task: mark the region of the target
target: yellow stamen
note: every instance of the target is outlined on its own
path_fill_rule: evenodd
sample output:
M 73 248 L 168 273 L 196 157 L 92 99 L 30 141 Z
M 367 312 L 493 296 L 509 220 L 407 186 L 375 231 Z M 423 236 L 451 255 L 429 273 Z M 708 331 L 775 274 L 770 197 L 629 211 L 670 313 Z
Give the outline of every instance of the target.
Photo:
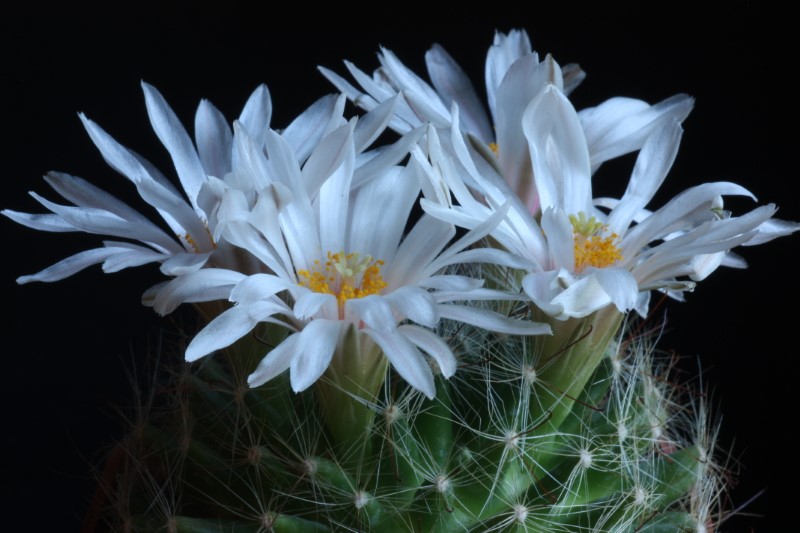
M 203 252 L 197 242 L 191 234 L 187 232 L 187 233 L 177 235 L 180 240 L 191 248 L 193 252 L 198 253 Z M 206 226 L 205 230 L 209 241 L 213 249 L 217 249 L 217 245 L 214 240 L 212 234 Z
M 182 236 L 184 241 L 192 248 L 195 253 L 199 253 L 200 249 L 193 237 L 188 233 L 187 233 Z
M 315 292 L 336 295 L 340 311 L 348 299 L 365 297 L 369 295 L 378 294 L 388 285 L 383 279 L 380 273 L 380 269 L 384 262 L 380 260 L 373 260 L 372 256 L 355 253 L 346 254 L 342 252 L 334 253 L 328 251 L 327 258 L 323 266 L 319 260 L 315 261 L 311 270 L 302 269 L 297 271 L 300 285 L 308 288 Z
M 499 156 L 499 148 L 497 143 L 491 142 L 488 146 L 495 155 L 495 156 Z
M 624 259 L 617 245 L 619 234 L 613 233 L 607 236 L 601 235 L 609 228 L 594 217 L 587 218 L 585 213 L 581 212 L 576 216 L 571 214 L 569 218 L 573 228 L 575 271 L 580 272 L 589 266 L 600 268 L 611 266 Z

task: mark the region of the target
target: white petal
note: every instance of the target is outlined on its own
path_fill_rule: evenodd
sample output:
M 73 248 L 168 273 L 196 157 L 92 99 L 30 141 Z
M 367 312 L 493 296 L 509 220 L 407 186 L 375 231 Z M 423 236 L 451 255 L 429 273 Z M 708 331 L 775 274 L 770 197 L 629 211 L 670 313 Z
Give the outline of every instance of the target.
M 344 61 L 346 67 L 352 76 L 373 99 L 378 102 L 383 102 L 397 95 L 397 90 L 384 81 L 372 78 L 349 61 Z M 403 116 L 404 119 L 411 118 Z M 420 125 L 416 122 L 415 126 Z
M 680 123 L 684 120 L 691 110 L 694 102 L 692 98 L 683 94 L 678 94 L 652 106 L 643 101 L 627 98 L 613 98 L 596 107 L 582 110 L 579 114 L 585 133 L 591 157 L 592 170 L 596 169 L 605 161 L 639 149 L 661 120 L 675 120 Z
M 224 178 L 231 169 L 232 134 L 231 129 L 222 113 L 207 100 L 202 100 L 195 115 L 195 140 L 199 157 L 205 170 L 206 174 L 220 178 Z
M 30 228 L 42 231 L 57 232 L 70 232 L 81 231 L 81 229 L 66 221 L 58 215 L 48 214 L 34 214 L 24 213 L 6 209 L 0 212 L 3 215 L 18 223 Z
M 595 277 L 605 293 L 609 295 L 612 303 L 616 306 L 619 311 L 623 313 L 635 308 L 637 304 L 639 289 L 636 280 L 632 274 L 625 269 L 617 268 L 605 268 L 603 269 L 587 269 L 587 275 Z
M 44 179 L 63 197 L 78 206 L 100 209 L 110 212 L 126 220 L 140 224 L 156 227 L 151 221 L 137 211 L 108 193 L 86 181 L 80 178 L 59 172 L 48 172 Z
M 637 312 L 641 317 L 646 318 L 648 313 L 651 291 L 641 291 L 638 296 L 637 303 L 635 308 Z
M 352 134 L 352 129 L 348 124 L 338 128 L 324 138 L 314 149 L 302 169 L 302 179 L 307 192 L 311 196 L 315 194 L 319 188 L 348 157 L 354 158 L 354 148 Z
M 161 290 L 166 287 L 169 283 L 168 281 L 164 281 L 156 284 L 146 289 L 143 293 L 141 299 L 142 305 L 149 307 L 153 307 L 156 299 Z
M 246 180 L 249 187 L 243 187 L 244 190 L 259 190 L 270 185 L 272 181 L 268 162 L 262 148 L 255 142 L 246 129 L 237 120 L 234 124 L 234 130 L 232 160 L 232 169 L 236 177 Z
M 454 275 L 437 275 L 423 280 L 418 284 L 420 287 L 437 290 L 458 291 L 469 291 L 483 286 L 484 281 L 464 276 Z
M 455 233 L 454 227 L 427 215 L 423 215 L 407 235 L 398 249 L 396 255 L 387 261 L 384 279 L 393 287 L 412 285 L 432 274 L 424 272 L 429 265 L 453 237 Z
M 351 207 L 350 233 L 348 241 L 349 250 L 372 255 L 375 259 L 387 261 L 395 255 L 402 236 L 408 222 L 409 216 L 420 189 L 410 169 L 405 168 L 395 168 L 361 186 L 357 191 Z
M 468 307 L 460 305 L 439 304 L 440 317 L 466 323 L 500 333 L 527 335 L 550 334 L 551 330 L 549 325 L 525 320 L 516 320 L 488 310 Z
M 239 118 L 239 122 L 243 125 L 253 139 L 257 146 L 263 146 L 265 134 L 270 124 L 272 112 L 272 103 L 270 94 L 266 85 L 261 83 L 251 95 L 245 105 Z
M 449 115 L 448 108 L 442 101 L 436 91 L 432 88 L 413 72 L 400 62 L 394 54 L 386 48 L 382 48 L 379 55 L 379 59 L 396 84 L 406 93 L 413 93 L 431 107 L 432 111 L 442 116 L 446 117 Z
M 528 141 L 534 176 L 542 210 L 551 207 L 561 208 L 568 214 L 583 212 L 589 213 L 591 209 L 592 196 L 589 154 L 582 128 L 574 109 L 562 92 L 552 85 L 548 85 L 531 103 L 525 111 L 523 118 L 523 130 Z
M 68 257 L 41 271 L 35 274 L 22 276 L 16 279 L 18 284 L 23 284 L 35 281 L 47 282 L 51 282 L 60 280 L 70 276 L 92 265 L 101 263 L 114 254 L 119 253 L 119 249 L 102 248 L 98 248 L 80 252 L 72 256 Z
M 448 378 L 455 374 L 457 366 L 456 358 L 447 344 L 442 338 L 429 330 L 413 325 L 403 325 L 398 328 L 398 332 L 403 335 L 414 344 L 432 357 L 438 365 L 443 376 Z
M 562 308 L 562 315 L 555 318 L 573 317 L 578 318 L 584 317 L 612 303 L 611 296 L 606 292 L 598 281 L 597 278 L 591 275 L 582 277 L 558 294 L 550 303 Z
M 449 257 L 446 262 L 438 263 L 444 265 L 459 264 L 482 263 L 493 265 L 525 270 L 531 269 L 533 265 L 531 261 L 511 253 L 500 250 L 489 248 L 474 248 L 459 253 Z
M 701 281 L 708 277 L 712 273 L 721 265 L 723 260 L 727 254 L 727 252 L 718 252 L 711 254 L 704 254 L 693 257 L 690 261 L 689 265 L 692 271 L 691 278 L 694 281 Z
M 333 134 L 344 133 L 341 146 L 336 147 L 336 151 L 340 153 L 335 163 L 339 167 L 326 176 L 319 190 L 318 205 L 320 244 L 323 250 L 337 252 L 346 250 L 346 232 L 348 224 L 348 211 L 355 156 L 350 125 L 345 125 Z M 305 171 L 312 163 L 320 150 L 313 153 L 304 169 L 304 179 L 306 179 Z M 325 141 L 319 147 L 324 148 Z M 307 180 L 313 182 L 316 178 Z M 328 173 L 327 169 L 322 173 Z
M 479 288 L 468 291 L 438 291 L 432 294 L 437 303 L 446 303 L 469 300 L 470 301 L 486 301 L 490 300 L 497 301 L 528 301 L 527 297 L 520 293 L 511 293 L 492 289 L 482 288 Z
M 363 332 L 370 336 L 381 349 L 399 375 L 414 388 L 420 391 L 430 399 L 435 398 L 435 386 L 431 369 L 425 359 L 415 346 L 403 335 L 395 332 L 380 332 L 365 328 Z
M 298 162 L 290 147 L 284 139 L 273 131 L 268 131 L 266 144 L 270 159 L 270 165 L 274 170 L 275 175 L 280 176 L 284 184 L 292 190 L 292 202 L 279 213 L 279 220 L 296 269 L 307 269 L 313 260 L 318 257 L 321 249 L 317 222 L 312 211 L 311 202 L 301 178 Z
M 653 197 L 663 182 L 676 157 L 682 133 L 681 125 L 675 120 L 670 120 L 651 134 L 639 153 L 632 175 L 625 192 L 620 202 L 609 216 L 608 221 L 609 231 L 620 235 L 624 235 L 629 225 Z
M 370 146 L 386 128 L 394 114 L 394 110 L 397 103 L 398 97 L 388 99 L 359 119 L 354 131 L 354 141 L 356 153 L 360 153 Z
M 317 293 L 312 291 L 308 291 L 298 297 L 293 308 L 293 312 L 295 317 L 300 320 L 305 320 L 313 318 L 315 314 L 321 311 L 319 318 L 325 318 L 333 320 L 338 319 L 338 304 L 335 296 L 330 294 Z
M 236 306 L 219 315 L 197 334 L 187 348 L 185 356 L 186 361 L 192 362 L 216 350 L 227 347 L 247 334 L 261 321 L 272 314 L 274 307 L 259 303 L 251 305 Z
M 560 210 L 555 210 L 552 208 L 546 208 L 542 215 L 542 230 L 547 236 L 547 241 L 549 246 L 550 260 L 552 263 L 548 268 L 558 269 L 565 268 L 571 271 L 575 270 L 574 245 L 573 229 L 566 213 Z
M 299 338 L 299 334 L 295 333 L 285 339 L 265 356 L 254 371 L 247 378 L 248 385 L 252 388 L 259 386 L 279 375 L 289 368 L 292 360 L 297 354 L 297 343 Z
M 751 239 L 743 244 L 743 246 L 751 246 L 765 243 L 781 236 L 785 236 L 800 230 L 800 223 L 771 218 L 758 226 L 756 235 Z
M 175 255 L 163 262 L 160 268 L 161 272 L 169 276 L 178 276 L 187 274 L 198 270 L 203 267 L 211 256 L 211 252 L 205 253 L 183 253 Z
M 509 205 L 506 204 L 493 212 L 488 218 L 476 226 L 450 246 L 433 262 L 425 269 L 430 276 L 443 267 L 449 264 L 451 259 L 458 253 L 487 236 L 503 219 L 507 214 Z
M 500 167 L 506 180 L 519 197 L 525 200 L 535 192 L 531 174 L 530 159 L 533 155 L 525 140 L 531 141 L 530 135 L 525 133 L 526 123 L 542 121 L 542 128 L 551 129 L 552 125 L 542 108 L 528 112 L 532 100 L 541 98 L 541 93 L 549 85 L 560 95 L 562 84 L 560 69 L 550 55 L 541 64 L 536 55 L 528 55 L 516 61 L 510 68 L 497 91 L 496 114 L 496 133 Z M 549 107 L 551 103 L 544 103 L 544 107 Z M 536 167 L 532 167 L 535 175 Z
M 426 54 L 425 58 L 428 72 L 434 87 L 441 97 L 445 106 L 449 107 L 454 101 L 459 105 L 464 121 L 465 131 L 477 137 L 487 144 L 493 141 L 494 136 L 482 104 L 471 82 L 463 70 L 443 48 L 436 43 Z
M 379 105 L 371 96 L 365 94 L 356 88 L 339 75 L 324 67 L 319 66 L 318 69 L 334 86 L 357 106 L 368 111 L 373 109 Z
M 438 323 L 439 319 L 436 301 L 432 295 L 426 291 L 417 287 L 405 286 L 391 292 L 383 297 L 391 306 L 395 310 L 405 318 L 428 327 L 433 327 Z
M 102 268 L 104 273 L 111 273 L 120 271 L 127 268 L 140 266 L 154 262 L 162 261 L 165 255 L 151 250 L 145 251 L 136 251 L 120 252 L 110 257 L 103 262 Z
M 326 95 L 315 102 L 295 119 L 291 124 L 282 131 L 281 135 L 289 145 L 299 161 L 304 161 L 321 140 L 337 102 L 337 95 Z
M 191 302 L 206 301 L 223 298 L 227 298 L 234 286 L 245 277 L 242 273 L 224 269 L 207 268 L 176 278 L 161 289 L 154 302 L 155 311 L 163 315 L 170 313 L 181 304 L 185 302 Z
M 373 179 L 383 174 L 387 169 L 403 160 L 408 154 L 410 150 L 418 141 L 422 136 L 424 129 L 418 128 L 406 134 L 397 141 L 387 147 L 382 147 L 377 155 L 365 163 L 359 165 L 354 174 L 353 181 L 353 187 L 359 187 Z
M 348 324 L 344 321 L 317 319 L 312 321 L 300 332 L 296 347 L 296 354 L 290 365 L 290 378 L 292 387 L 295 392 L 301 392 L 314 383 L 325 371 L 329 365 L 343 329 Z
M 257 301 L 266 300 L 280 292 L 288 289 L 295 288 L 292 284 L 274 275 L 260 273 L 244 277 L 238 282 L 230 294 L 230 300 L 234 302 L 243 303 L 252 303 Z
M 567 318 L 564 314 L 564 309 L 563 305 L 552 302 L 553 297 L 557 295 L 562 288 L 559 283 L 559 271 L 550 270 L 552 271 L 530 273 L 523 278 L 522 285 L 524 291 L 542 311 L 551 316 L 562 319 Z
M 563 90 L 565 94 L 569 96 L 586 77 L 586 73 L 582 70 L 578 64 L 571 63 L 563 66 L 562 69 L 563 83 L 564 85 Z
M 185 191 L 193 207 L 199 212 L 196 199 L 201 187 L 207 176 L 191 140 L 175 114 L 157 90 L 149 84 L 142 82 L 148 114 L 155 133 L 169 152 L 178 175 Z
M 493 44 L 488 51 L 485 67 L 485 77 L 488 102 L 495 123 L 497 122 L 496 107 L 496 94 L 497 90 L 512 64 L 522 57 L 532 53 L 531 43 L 527 34 L 524 30 L 513 30 L 507 34 L 496 33 Z
M 105 161 L 113 168 L 128 178 L 135 184 L 140 195 L 146 202 L 156 208 L 175 233 L 179 234 L 188 233 L 192 235 L 195 241 L 201 248 L 206 249 L 212 247 L 203 221 L 181 196 L 176 193 L 173 188 L 166 187 L 153 178 L 150 172 L 132 152 L 118 143 L 96 124 L 81 114 L 80 118 L 93 141 L 100 151 Z
M 747 196 L 756 199 L 751 193 L 741 186 L 726 182 L 704 183 L 681 193 L 640 223 L 629 230 L 624 236 L 620 246 L 623 257 L 627 259 L 637 256 L 647 243 L 662 238 L 678 229 L 682 218 L 688 215 L 699 207 L 704 208 L 710 214 L 711 202 L 721 195 L 734 195 Z M 705 208 L 705 204 L 709 205 Z
M 748 266 L 746 261 L 744 258 L 733 252 L 725 253 L 720 265 L 731 268 L 744 269 Z M 743 245 L 748 245 L 748 243 L 744 243 Z
M 69 224 L 85 232 L 134 239 L 147 243 L 164 252 L 181 253 L 181 248 L 176 242 L 155 226 L 151 224 L 138 224 L 127 221 L 110 212 L 100 209 L 85 207 L 62 206 L 49 201 L 35 193 L 31 191 L 30 195 L 40 203 L 52 211 Z
M 384 332 L 392 331 L 396 329 L 397 320 L 388 301 L 384 297 L 376 295 L 370 295 L 360 298 L 347 300 L 345 304 L 346 308 L 346 314 L 349 316 L 352 312 L 359 317 L 367 327 L 377 331 Z

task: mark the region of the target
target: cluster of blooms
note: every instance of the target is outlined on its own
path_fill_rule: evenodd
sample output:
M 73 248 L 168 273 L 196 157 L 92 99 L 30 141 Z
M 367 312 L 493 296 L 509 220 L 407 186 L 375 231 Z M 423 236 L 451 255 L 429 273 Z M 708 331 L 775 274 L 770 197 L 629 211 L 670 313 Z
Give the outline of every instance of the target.
M 156 262 L 169 280 L 145 291 L 144 301 L 164 315 L 183 303 L 228 300 L 231 305 L 203 328 L 186 349 L 190 362 L 236 342 L 262 322 L 286 327 L 289 335 L 266 355 L 247 381 L 255 387 L 289 369 L 293 390 L 305 390 L 326 372 L 348 328 L 379 348 L 399 375 L 430 398 L 436 393 L 430 359 L 445 378 L 456 372 L 456 357 L 435 329 L 444 318 L 503 333 L 530 335 L 551 333 L 547 324 L 512 318 L 469 303 L 477 301 L 518 300 L 530 303 L 555 320 L 586 316 L 608 306 L 645 313 L 651 289 L 677 297 L 721 265 L 742 266 L 744 261 L 729 252 L 734 246 L 759 244 L 799 229 L 797 224 L 772 219 L 777 208 L 768 204 L 736 217 L 723 209 L 722 195 L 753 195 L 733 182 L 706 183 L 686 190 L 655 211 L 646 209 L 674 161 L 682 131 L 680 124 L 692 108 L 692 98 L 681 94 L 654 105 L 630 98 L 613 98 L 593 108 L 576 111 L 567 97 L 585 76 L 576 65 L 559 66 L 549 55 L 541 61 L 523 31 L 496 36 L 485 61 L 489 116 L 464 72 L 440 46 L 425 55 L 432 86 L 410 71 L 387 49 L 379 55 L 382 66 L 371 77 L 348 62 L 347 67 L 360 89 L 331 71 L 322 70 L 343 95 L 322 97 L 283 130 L 272 130 L 270 92 L 262 85 L 252 94 L 232 128 L 214 105 L 202 100 L 196 114 L 194 143 L 157 89 L 143 83 L 148 114 L 157 135 L 170 154 L 183 191 L 179 191 L 156 168 L 81 114 L 86 129 L 109 166 L 133 182 L 144 201 L 156 209 L 171 233 L 106 192 L 75 176 L 52 172 L 44 179 L 72 205 L 61 205 L 31 193 L 50 213 L 30 214 L 7 210 L 2 214 L 33 229 L 58 232 L 80 231 L 117 237 L 18 281 L 56 281 L 97 263 L 107 272 Z M 604 161 L 638 150 L 638 156 L 625 194 L 619 199 L 592 197 L 592 174 Z M 487 288 L 482 281 L 447 269 L 466 262 L 496 265 L 520 272 L 521 291 Z M 373 147 L 373 143 L 389 127 L 399 134 L 393 145 Z M 366 113 L 348 120 L 343 113 L 348 97 Z M 425 214 L 410 222 L 412 208 L 419 201 Z

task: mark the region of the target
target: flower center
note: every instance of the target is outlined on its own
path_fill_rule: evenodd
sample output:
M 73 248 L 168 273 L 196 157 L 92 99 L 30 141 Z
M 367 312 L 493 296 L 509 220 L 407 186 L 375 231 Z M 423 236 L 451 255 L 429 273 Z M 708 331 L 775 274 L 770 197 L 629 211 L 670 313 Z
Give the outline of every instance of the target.
M 580 272 L 589 266 L 600 268 L 604 268 L 612 265 L 623 259 L 621 252 L 616 244 L 619 237 L 616 233 L 612 233 L 607 237 L 602 234 L 609 228 L 593 216 L 588 218 L 583 211 L 575 215 L 570 215 L 569 218 L 573 228 L 575 271 Z
M 299 284 L 319 293 L 336 295 L 340 309 L 348 299 L 359 298 L 374 294 L 378 294 L 388 285 L 383 279 L 380 273 L 380 269 L 384 262 L 380 260 L 374 260 L 371 256 L 354 253 L 347 254 L 343 252 L 333 253 L 328 251 L 326 262 L 315 260 L 311 270 L 302 269 L 298 271 Z

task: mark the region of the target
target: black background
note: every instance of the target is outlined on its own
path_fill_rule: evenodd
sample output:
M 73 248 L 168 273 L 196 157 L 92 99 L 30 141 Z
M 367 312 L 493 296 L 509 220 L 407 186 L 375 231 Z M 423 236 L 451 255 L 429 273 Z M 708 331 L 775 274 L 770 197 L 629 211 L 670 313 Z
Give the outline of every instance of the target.
M 728 179 L 749 187 L 763 203 L 778 202 L 781 218 L 800 220 L 796 195 L 796 136 L 778 132 L 795 121 L 785 72 L 791 69 L 789 49 L 781 42 L 780 16 L 737 1 L 710 15 L 665 5 L 657 17 L 644 10 L 581 10 L 576 4 L 557 9 L 534 6 L 526 13 L 506 11 L 501 4 L 485 4 L 485 12 L 454 11 L 445 19 L 428 15 L 420 5 L 371 5 L 369 14 L 355 7 L 315 14 L 314 21 L 274 14 L 267 18 L 246 10 L 234 14 L 197 14 L 174 6 L 157 14 L 136 11 L 112 18 L 8 17 L 0 23 L 3 82 L 2 208 L 39 212 L 29 189 L 56 200 L 40 177 L 47 170 L 61 170 L 87 179 L 147 211 L 128 182 L 106 166 L 82 128 L 76 112 L 83 111 L 117 139 L 152 161 L 169 176 L 174 177 L 168 156 L 149 127 L 139 83 L 142 79 L 158 87 L 191 133 L 198 100 L 208 97 L 232 121 L 253 88 L 267 82 L 274 102 L 273 127 L 280 128 L 317 97 L 332 89 L 314 67 L 322 64 L 343 74 L 342 59 L 348 58 L 367 71 L 375 67 L 378 44 L 391 48 L 416 72 L 424 72 L 423 51 L 438 41 L 462 64 L 479 87 L 483 87 L 483 60 L 495 29 L 527 28 L 537 52 L 551 52 L 560 63 L 579 62 L 589 76 L 571 98 L 579 109 L 619 94 L 656 101 L 682 91 L 697 97 L 696 108 L 687 121 L 679 157 L 655 205 L 684 188 L 705 181 Z M 106 276 L 95 267 L 55 284 L 15 285 L 16 276 L 33 273 L 72 253 L 98 245 L 100 236 L 39 233 L 2 219 L 3 274 L 0 278 L 5 311 L 2 323 L 2 473 L 11 494 L 2 500 L 11 513 L 22 513 L 34 531 L 78 531 L 93 489 L 92 469 L 102 464 L 103 453 L 123 431 L 117 407 L 130 405 L 133 387 L 127 372 L 143 367 L 144 354 L 172 324 L 138 303 L 142 290 L 161 278 L 153 266 Z M 780 450 L 788 450 L 789 436 L 780 436 L 797 410 L 793 377 L 797 290 L 793 260 L 798 236 L 741 251 L 751 265 L 748 271 L 723 269 L 701 284 L 685 303 L 665 305 L 668 331 L 659 345 L 685 356 L 684 367 L 695 374 L 700 363 L 716 416 L 721 417 L 724 446 L 741 465 L 732 504 L 739 505 L 766 489 L 740 516 L 721 526 L 726 531 L 768 530 L 769 490 L 783 466 Z M 633 161 L 630 157 L 602 168 L 596 179 L 597 192 L 621 195 Z M 741 211 L 749 203 L 733 202 Z

